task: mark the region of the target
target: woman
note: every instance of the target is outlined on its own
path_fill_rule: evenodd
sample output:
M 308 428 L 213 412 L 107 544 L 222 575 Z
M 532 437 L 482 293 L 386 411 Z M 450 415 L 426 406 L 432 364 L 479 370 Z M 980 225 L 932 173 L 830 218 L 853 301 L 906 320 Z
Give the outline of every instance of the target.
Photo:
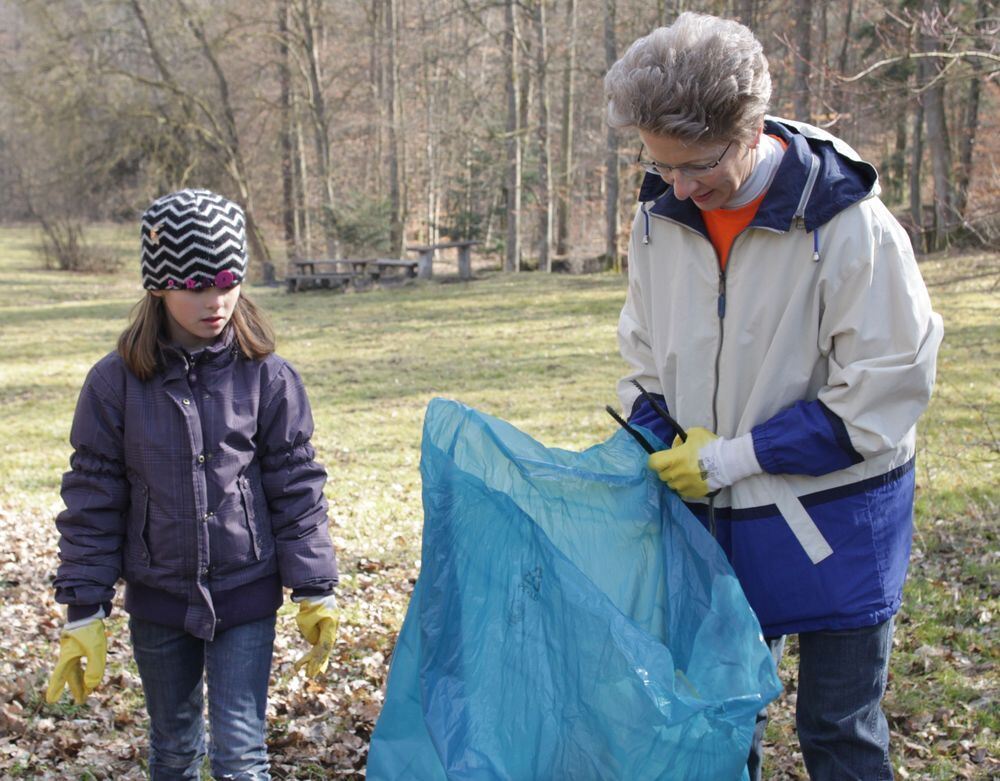
M 629 289 L 619 326 L 620 350 L 632 369 L 620 385 L 620 399 L 632 422 L 648 427 L 673 447 L 650 456 L 650 466 L 687 501 L 725 549 L 776 657 L 787 634 L 799 634 L 797 725 L 805 763 L 812 778 L 891 779 L 888 727 L 881 706 L 888 669 L 893 617 L 899 608 L 909 555 L 914 484 L 915 423 L 929 401 L 943 325 L 933 311 L 906 235 L 879 199 L 876 171 L 844 143 L 816 127 L 765 116 L 771 81 L 761 46 L 748 28 L 734 22 L 685 12 L 675 23 L 636 41 L 605 77 L 609 123 L 638 131 L 641 161 L 647 168 L 629 247 Z M 635 380 L 658 398 L 689 434 L 683 444 L 630 381 Z M 764 713 L 748 758 L 751 776 L 759 779 Z

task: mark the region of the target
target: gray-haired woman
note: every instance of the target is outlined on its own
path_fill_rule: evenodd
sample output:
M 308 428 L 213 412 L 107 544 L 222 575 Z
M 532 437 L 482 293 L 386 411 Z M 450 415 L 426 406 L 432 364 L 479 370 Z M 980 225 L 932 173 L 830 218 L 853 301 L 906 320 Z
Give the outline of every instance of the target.
M 688 13 L 635 42 L 605 77 L 610 125 L 638 130 L 641 163 L 646 167 L 629 246 L 629 287 L 619 326 L 620 350 L 633 369 L 620 385 L 620 398 L 633 423 L 644 425 L 673 446 L 650 456 L 650 466 L 687 500 L 727 553 L 776 656 L 789 632 L 799 635 L 797 726 L 806 766 L 812 779 L 891 779 L 888 728 L 880 704 L 885 689 L 894 615 L 899 609 L 909 556 L 914 485 L 915 423 L 929 401 L 943 325 L 932 308 L 906 235 L 879 199 L 876 171 L 847 145 L 816 127 L 765 116 L 772 86 L 761 45 L 746 26 L 713 17 Z M 661 401 L 689 433 L 683 444 L 629 381 L 636 380 Z M 763 712 L 749 754 L 751 777 L 760 778 Z

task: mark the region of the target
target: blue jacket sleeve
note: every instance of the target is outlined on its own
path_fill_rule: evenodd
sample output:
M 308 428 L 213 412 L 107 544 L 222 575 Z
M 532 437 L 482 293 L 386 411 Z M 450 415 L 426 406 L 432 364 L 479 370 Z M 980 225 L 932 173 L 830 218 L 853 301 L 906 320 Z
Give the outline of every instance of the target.
M 125 533 L 125 515 L 129 506 L 129 491 L 123 451 L 124 402 L 96 367 L 89 374 L 81 391 L 74 416 L 70 438 L 74 451 L 70 460 L 70 470 L 63 475 L 61 493 L 65 508 L 55 520 L 59 533 L 59 565 L 54 583 L 56 602 L 68 605 L 70 620 L 93 615 L 101 605 L 109 615 L 115 586 L 122 570 L 122 549 Z
M 655 411 L 651 405 L 641 394 L 636 400 L 628 419 L 629 424 L 641 426 L 656 434 L 669 448 L 676 435 L 676 431 L 673 426 L 662 419 Z M 651 395 L 664 409 L 668 409 L 664 397 L 658 394 Z
M 776 474 L 804 474 L 817 476 L 845 468 L 862 461 L 862 457 L 852 445 L 844 422 L 820 401 L 799 401 L 752 429 L 754 449 L 759 463 L 766 472 Z
M 302 380 L 290 365 L 283 364 L 269 385 L 261 402 L 258 444 L 263 485 L 271 516 L 272 527 L 275 535 L 280 572 L 283 584 L 300 595 L 329 593 L 338 580 L 337 563 L 329 531 L 326 500 L 323 491 L 327 472 L 315 459 L 315 451 L 311 443 L 313 420 L 310 406 Z

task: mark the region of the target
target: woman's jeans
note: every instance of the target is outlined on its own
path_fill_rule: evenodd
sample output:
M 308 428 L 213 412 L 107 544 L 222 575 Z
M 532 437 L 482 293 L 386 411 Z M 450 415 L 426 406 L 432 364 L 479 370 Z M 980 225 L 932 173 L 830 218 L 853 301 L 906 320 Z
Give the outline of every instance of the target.
M 265 712 L 275 630 L 275 616 L 237 626 L 216 635 L 214 641 L 203 641 L 181 630 L 134 618 L 130 619 L 132 646 L 143 685 L 150 722 L 150 777 L 152 781 L 199 780 L 205 752 L 203 672 L 207 684 L 209 722 L 211 738 L 210 764 L 214 779 L 257 781 L 270 779 L 265 742 Z
M 798 737 L 807 771 L 812 781 L 827 781 L 855 779 L 859 781 L 888 781 L 894 777 L 889 757 L 889 728 L 880 704 L 886 688 L 893 631 L 893 619 L 879 625 L 840 631 L 819 631 L 799 634 L 799 664 L 796 715 Z M 762 743 L 767 717 L 764 709 L 759 713 L 748 763 L 751 781 L 761 780 Z M 781 659 L 785 637 L 767 639 L 776 663 Z

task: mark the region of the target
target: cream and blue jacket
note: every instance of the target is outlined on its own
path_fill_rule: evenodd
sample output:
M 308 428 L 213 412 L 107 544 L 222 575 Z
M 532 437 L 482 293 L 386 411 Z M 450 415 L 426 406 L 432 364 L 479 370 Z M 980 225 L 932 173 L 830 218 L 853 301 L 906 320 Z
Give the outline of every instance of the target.
M 736 238 L 723 271 L 696 205 L 677 199 L 660 177 L 646 176 L 629 246 L 629 290 L 619 323 L 619 349 L 632 369 L 619 385 L 620 399 L 632 422 L 647 427 L 669 445 L 674 435 L 637 395 L 629 380 L 634 379 L 661 398 L 682 427 L 702 426 L 728 439 L 750 432 L 763 473 L 740 481 L 715 497 L 715 535 L 731 561 L 766 636 L 824 629 L 845 629 L 882 623 L 899 609 L 909 559 L 914 491 L 915 424 L 929 402 L 943 329 L 940 316 L 934 313 L 906 234 L 881 201 L 875 169 L 838 138 L 808 125 L 768 117 L 764 132 L 780 136 L 788 145 L 776 175 L 751 225 Z M 692 511 L 705 520 L 706 504 L 691 503 Z

